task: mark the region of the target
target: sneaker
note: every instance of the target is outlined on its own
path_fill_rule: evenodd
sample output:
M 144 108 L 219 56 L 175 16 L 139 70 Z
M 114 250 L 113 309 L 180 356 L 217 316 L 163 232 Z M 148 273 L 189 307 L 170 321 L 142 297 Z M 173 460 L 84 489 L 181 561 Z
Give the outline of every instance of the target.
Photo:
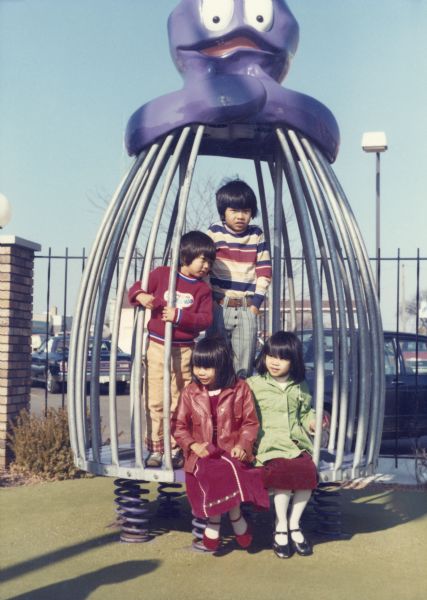
M 147 467 L 160 468 L 162 465 L 163 457 L 162 453 L 158 452 L 150 452 L 145 461 L 145 466 Z
M 173 450 L 172 451 L 172 465 L 174 469 L 181 469 L 184 465 L 184 459 L 183 454 L 181 449 L 175 449 Z

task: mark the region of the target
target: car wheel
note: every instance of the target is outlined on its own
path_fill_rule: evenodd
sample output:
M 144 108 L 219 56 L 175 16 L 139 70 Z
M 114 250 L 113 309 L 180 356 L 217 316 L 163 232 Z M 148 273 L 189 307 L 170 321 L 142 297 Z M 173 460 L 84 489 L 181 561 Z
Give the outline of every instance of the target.
M 49 372 L 46 387 L 47 387 L 47 391 L 54 394 L 59 392 L 60 390 L 60 385 L 52 376 Z

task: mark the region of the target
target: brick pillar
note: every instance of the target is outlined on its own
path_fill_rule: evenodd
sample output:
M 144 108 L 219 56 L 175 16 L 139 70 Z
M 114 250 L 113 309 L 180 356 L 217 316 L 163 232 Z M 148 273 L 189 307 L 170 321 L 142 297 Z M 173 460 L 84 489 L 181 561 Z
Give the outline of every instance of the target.
M 30 375 L 31 361 L 31 342 L 32 320 L 34 252 L 41 249 L 40 245 L 11 235 L 2 235 L 0 239 L 0 469 L 5 468 L 11 460 L 10 452 L 7 446 L 7 434 L 13 421 L 21 409 L 30 407 L 30 395 L 31 379 Z

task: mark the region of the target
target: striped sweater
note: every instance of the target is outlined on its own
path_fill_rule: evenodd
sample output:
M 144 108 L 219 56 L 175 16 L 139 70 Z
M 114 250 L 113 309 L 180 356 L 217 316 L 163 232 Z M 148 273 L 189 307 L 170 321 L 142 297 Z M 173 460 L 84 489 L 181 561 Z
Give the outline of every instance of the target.
M 234 298 L 241 298 L 247 296 L 251 296 L 254 305 L 259 308 L 264 300 L 266 292 L 270 283 L 272 273 L 270 255 L 268 251 L 262 230 L 257 225 L 249 225 L 245 231 L 240 233 L 234 232 L 223 223 L 219 222 L 210 226 L 207 233 L 215 243 L 216 249 L 216 259 L 211 270 L 210 279 L 212 290 L 216 298 L 226 296 Z

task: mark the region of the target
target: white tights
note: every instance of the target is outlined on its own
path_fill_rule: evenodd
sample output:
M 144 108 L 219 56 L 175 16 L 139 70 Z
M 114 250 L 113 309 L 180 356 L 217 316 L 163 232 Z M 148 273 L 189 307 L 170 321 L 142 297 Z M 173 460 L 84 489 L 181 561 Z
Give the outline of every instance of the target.
M 287 516 L 289 506 L 292 494 L 292 490 L 280 490 L 276 489 L 274 492 L 274 504 L 276 516 L 276 531 L 281 533 L 275 536 L 276 542 L 281 545 L 287 544 L 288 521 Z M 293 497 L 292 505 L 289 518 L 289 530 L 299 529 L 301 517 L 311 496 L 311 490 L 299 490 L 294 492 Z M 293 540 L 300 543 L 303 542 L 304 538 L 301 532 L 295 532 L 291 534 Z
M 238 535 L 241 535 L 245 533 L 247 528 L 247 523 L 241 512 L 240 506 L 236 506 L 231 509 L 228 514 L 231 522 L 234 533 Z M 219 537 L 219 533 L 221 521 L 221 515 L 215 515 L 217 516 L 210 517 L 206 525 L 205 532 L 206 537 L 212 539 L 216 539 Z

